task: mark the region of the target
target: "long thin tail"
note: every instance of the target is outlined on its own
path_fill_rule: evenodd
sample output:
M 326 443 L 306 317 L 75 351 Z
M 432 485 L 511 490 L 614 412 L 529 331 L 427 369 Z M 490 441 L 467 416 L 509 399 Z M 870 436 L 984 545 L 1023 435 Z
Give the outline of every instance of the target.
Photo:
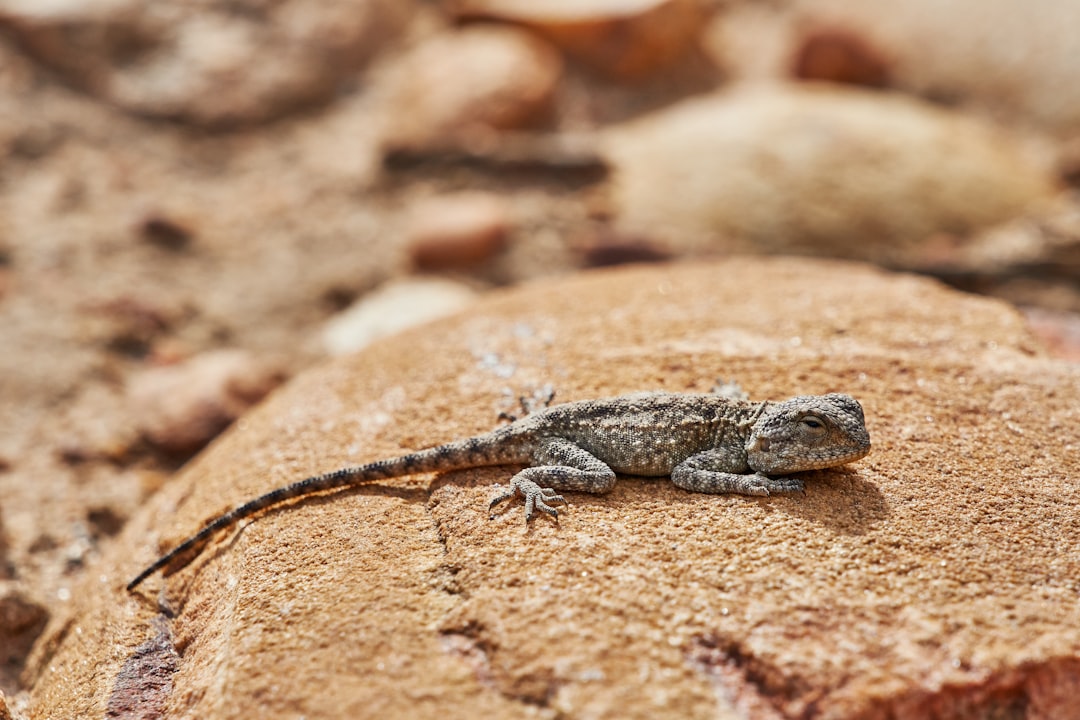
M 349 486 L 364 484 L 374 481 L 433 471 L 444 471 L 526 461 L 527 457 L 514 449 L 505 432 L 497 431 L 491 434 L 438 446 L 399 457 L 342 469 L 306 478 L 263 494 L 216 517 L 194 534 L 160 557 L 136 576 L 127 586 L 127 591 L 132 591 L 153 573 L 173 563 L 175 559 L 206 542 L 216 533 L 267 508 L 292 499 Z M 194 554 L 179 567 L 185 566 L 195 558 Z

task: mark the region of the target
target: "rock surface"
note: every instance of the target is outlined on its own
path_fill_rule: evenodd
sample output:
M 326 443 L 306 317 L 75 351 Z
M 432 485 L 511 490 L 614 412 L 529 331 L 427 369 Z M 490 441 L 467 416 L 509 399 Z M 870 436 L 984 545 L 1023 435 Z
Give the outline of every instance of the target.
M 262 718 L 367 716 L 488 717 L 1065 718 L 1080 701 L 1080 463 L 1075 434 L 1080 397 L 1080 368 L 1044 356 L 1015 312 L 1002 303 L 956 293 L 928 281 L 837 262 L 742 259 L 704 265 L 602 272 L 508 292 L 451 323 L 407 333 L 298 377 L 193 463 L 133 520 L 73 598 L 71 616 L 53 620 L 28 669 L 33 717 L 100 717 L 111 704 L 139 697 L 131 678 L 145 676 L 147 696 L 171 718 L 245 718 L 256 705 Z M 485 503 L 510 470 L 498 468 L 388 482 L 272 511 L 210 545 L 192 565 L 164 581 L 155 577 L 133 598 L 122 585 L 160 550 L 235 502 L 311 473 L 389 455 L 489 429 L 504 393 L 527 394 L 549 381 L 562 401 L 644 389 L 707 391 L 719 377 L 738 379 L 754 398 L 844 390 L 862 400 L 875 449 L 868 458 L 842 470 L 808 473 L 805 496 L 760 498 L 687 494 L 660 480 L 622 479 L 610 496 L 571 495 L 572 506 L 557 526 L 542 520 L 525 529 L 519 505 L 489 521 Z
M 606 146 L 614 167 L 612 200 L 620 225 L 661 235 L 676 247 L 731 251 L 816 253 L 897 263 L 919 256 L 919 245 L 937 231 L 967 232 L 1014 217 L 1033 204 L 1047 201 L 1055 189 L 1055 178 L 1012 137 L 988 125 L 905 97 L 821 87 L 736 91 L 688 101 L 609 132 Z

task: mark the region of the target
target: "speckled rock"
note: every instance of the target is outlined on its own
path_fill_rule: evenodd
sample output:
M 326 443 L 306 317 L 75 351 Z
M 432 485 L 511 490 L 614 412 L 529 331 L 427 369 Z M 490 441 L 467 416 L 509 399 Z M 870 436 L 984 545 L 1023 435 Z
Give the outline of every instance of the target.
M 298 377 L 243 420 L 150 502 L 73 594 L 71 616 L 54 619 L 28 667 L 33 717 L 100 717 L 111 704 L 139 696 L 131 678 L 145 677 L 147 696 L 171 718 L 262 718 L 416 717 L 737 718 L 1067 718 L 1080 701 L 1080 461 L 1075 430 L 1080 406 L 1080 367 L 1045 356 L 1013 308 L 949 290 L 933 282 L 845 263 L 787 259 L 738 259 L 717 263 L 597 272 L 490 296 L 468 316 L 400 335 Z M 622 478 L 610 496 L 570 495 L 571 506 L 557 525 L 542 519 L 526 530 L 519 505 L 489 520 L 486 502 L 512 469 L 496 468 L 391 481 L 274 510 L 212 542 L 192 565 L 129 596 L 122 587 L 142 565 L 216 513 L 260 492 L 303 476 L 487 430 L 506 394 L 525 395 L 550 382 L 559 402 L 637 390 L 705 391 L 720 378 L 736 378 L 754 398 L 844 390 L 862 400 L 874 446 L 872 455 L 844 469 L 806 473 L 806 495 L 760 498 L 687 494 L 663 480 Z
M 1015 217 L 1032 205 L 1046 200 L 1056 189 L 1054 175 L 1012 137 L 976 120 L 908 98 L 840 88 L 807 87 L 737 91 L 688 101 L 610 131 L 605 143 L 614 168 L 612 202 L 621 226 L 661 236 L 680 249 L 814 253 L 900 264 L 919 255 L 919 244 L 938 231 L 961 233 Z
M 302 107 L 330 100 L 343 85 L 353 82 L 368 60 L 400 30 L 412 4 L 402 0 L 340 0 L 330 3 L 307 0 L 246 0 L 241 6 L 210 0 L 176 3 L 145 3 L 138 0 L 62 0 L 42 4 L 33 0 L 11 0 L 0 4 L 0 20 L 34 56 L 62 74 L 71 83 L 107 101 L 139 114 L 178 119 L 200 125 L 218 126 L 263 121 Z

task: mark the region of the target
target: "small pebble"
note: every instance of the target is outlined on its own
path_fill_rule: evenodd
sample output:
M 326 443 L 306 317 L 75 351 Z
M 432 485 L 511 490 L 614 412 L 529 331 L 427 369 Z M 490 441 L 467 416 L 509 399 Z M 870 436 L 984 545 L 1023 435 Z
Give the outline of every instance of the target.
M 173 251 L 179 251 L 188 247 L 194 236 L 193 230 L 184 222 L 160 213 L 149 213 L 138 222 L 138 232 L 145 241 L 158 247 Z
M 493 195 L 482 193 L 463 193 L 422 200 L 412 207 L 405 234 L 411 260 L 416 267 L 425 270 L 470 267 L 488 260 L 504 248 L 511 224 L 510 211 L 505 202 Z
M 440 279 L 411 279 L 391 283 L 378 289 L 328 321 L 323 331 L 323 344 L 330 355 L 341 355 L 356 351 L 387 335 L 451 314 L 471 304 L 477 293 L 464 284 Z
M 797 51 L 792 70 L 793 76 L 805 80 L 816 80 L 871 87 L 886 87 L 889 81 L 889 65 L 884 56 L 868 42 L 853 32 L 840 29 L 822 29 L 808 34 Z

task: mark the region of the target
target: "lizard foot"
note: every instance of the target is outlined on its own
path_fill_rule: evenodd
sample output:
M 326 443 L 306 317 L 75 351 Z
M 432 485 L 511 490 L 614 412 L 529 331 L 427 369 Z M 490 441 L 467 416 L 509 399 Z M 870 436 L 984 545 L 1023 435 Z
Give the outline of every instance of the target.
M 545 513 L 558 520 L 558 510 L 548 503 L 567 505 L 567 501 L 553 489 L 539 486 L 536 482 L 530 479 L 521 477 L 521 472 L 511 480 L 509 489 L 493 498 L 489 504 L 489 512 L 497 505 L 518 495 L 522 496 L 525 501 L 525 515 L 527 523 L 534 518 L 536 509 Z
M 757 496 L 768 496 L 773 493 L 784 492 L 805 492 L 804 482 L 797 478 L 788 477 L 772 478 L 761 475 L 752 475 L 748 481 L 744 493 Z

